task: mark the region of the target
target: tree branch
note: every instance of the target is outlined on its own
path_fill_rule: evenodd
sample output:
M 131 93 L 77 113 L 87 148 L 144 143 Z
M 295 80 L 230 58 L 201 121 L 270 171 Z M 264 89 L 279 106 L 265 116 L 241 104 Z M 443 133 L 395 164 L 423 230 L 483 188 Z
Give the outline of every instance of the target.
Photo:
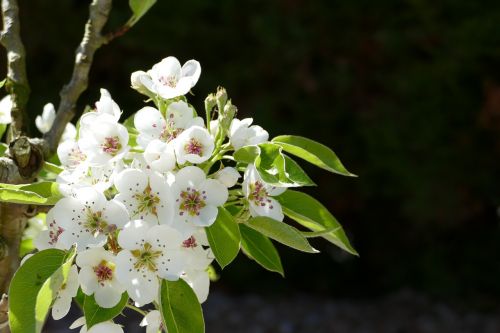
M 16 138 L 26 131 L 26 107 L 30 92 L 30 88 L 28 83 L 26 71 L 25 56 L 26 56 L 24 46 L 21 39 L 20 32 L 19 10 L 17 0 L 2 0 L 1 4 L 3 21 L 3 29 L 0 36 L 0 41 L 7 51 L 7 77 L 6 88 L 13 101 L 12 113 L 12 122 L 11 127 L 12 137 Z
M 112 0 L 93 0 L 89 8 L 89 18 L 86 24 L 84 36 L 76 52 L 74 68 L 70 82 L 64 86 L 60 93 L 61 100 L 57 112 L 56 118 L 50 131 L 44 137 L 49 153 L 55 153 L 57 146 L 67 124 L 73 117 L 75 113 L 76 104 L 80 95 L 88 88 L 88 77 L 95 53 L 106 41 L 101 32 L 108 19 L 109 14 L 112 6 Z

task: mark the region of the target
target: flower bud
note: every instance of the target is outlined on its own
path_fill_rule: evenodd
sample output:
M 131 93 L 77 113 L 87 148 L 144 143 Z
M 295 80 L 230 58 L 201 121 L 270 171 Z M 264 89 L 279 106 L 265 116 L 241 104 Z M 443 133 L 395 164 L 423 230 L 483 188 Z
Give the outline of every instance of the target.
M 240 175 L 236 169 L 231 167 L 226 167 L 219 171 L 215 174 L 215 178 L 225 185 L 225 186 L 229 188 L 235 185 L 240 177 Z
M 228 96 L 225 88 L 219 86 L 216 94 L 217 106 L 218 104 L 219 111 L 223 110 L 227 102 L 228 98 Z
M 216 96 L 215 98 L 214 94 L 210 94 L 206 97 L 205 102 L 205 109 L 207 113 L 210 113 L 213 109 L 217 103 Z
M 141 78 L 148 75 L 148 74 L 143 71 L 136 71 L 131 74 L 131 86 L 132 88 L 140 93 L 151 97 L 151 91 L 148 89 L 146 87 L 142 81 Z

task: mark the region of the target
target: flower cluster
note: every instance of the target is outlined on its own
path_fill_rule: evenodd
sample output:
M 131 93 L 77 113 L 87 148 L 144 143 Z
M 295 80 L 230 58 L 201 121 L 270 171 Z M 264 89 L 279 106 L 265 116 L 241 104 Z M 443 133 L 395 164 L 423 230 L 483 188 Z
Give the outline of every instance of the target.
M 103 308 L 116 307 L 125 291 L 138 307 L 157 302 L 161 280 L 175 281 L 182 278 L 191 286 L 200 302 L 204 302 L 209 294 L 209 267 L 215 257 L 207 241 L 206 228 L 214 224 L 222 207 L 229 203 L 243 203 L 251 216 L 267 216 L 282 222 L 284 216 L 280 204 L 273 197 L 283 192 L 285 187 L 272 186 L 263 181 L 252 163 L 244 167 L 234 164 L 234 159 L 228 153 L 249 145 L 257 145 L 268 141 L 269 135 L 262 127 L 252 124 L 251 118 L 241 120 L 234 118 L 236 110 L 222 89 L 206 100 L 214 106 L 207 113 L 206 123 L 184 97 L 196 83 L 201 73 L 200 63 L 192 59 L 181 66 L 176 58 L 168 57 L 145 72 L 134 72 L 131 78 L 133 88 L 151 99 L 155 106 L 145 106 L 123 124 L 119 123 L 123 112 L 107 90 L 101 89 L 101 97 L 92 110 L 82 115 L 77 132 L 70 124 L 56 152 L 64 170 L 56 176 L 60 191 L 64 196 L 46 215 L 46 228 L 37 237 L 35 243 L 39 250 L 54 248 L 67 250 L 75 246 L 77 252 L 75 264 L 71 270 L 64 288 L 59 291 L 52 311 L 54 319 L 59 319 L 66 315 L 79 287 L 85 295 L 93 295 L 97 304 Z M 50 129 L 55 115 L 54 107 L 49 103 L 35 122 L 40 131 L 45 133 Z M 158 311 L 148 314 L 143 322 L 157 330 L 161 321 Z M 107 331 L 121 331 L 109 322 L 100 324 Z M 99 332 L 98 324 L 87 332 Z

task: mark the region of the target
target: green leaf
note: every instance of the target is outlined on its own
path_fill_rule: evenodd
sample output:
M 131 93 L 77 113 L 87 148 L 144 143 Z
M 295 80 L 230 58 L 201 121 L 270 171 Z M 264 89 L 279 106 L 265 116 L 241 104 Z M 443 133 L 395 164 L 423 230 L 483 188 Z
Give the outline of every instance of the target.
M 5 155 L 6 150 L 7 152 L 8 146 L 8 145 L 4 143 L 0 143 L 0 157 Z
M 258 146 L 245 146 L 236 151 L 233 155 L 233 156 L 236 161 L 249 164 L 253 163 L 260 152 L 260 150 Z
M 264 235 L 285 245 L 304 252 L 313 253 L 319 252 L 312 247 L 304 236 L 295 228 L 286 224 L 286 223 L 269 218 L 270 217 L 259 216 L 250 219 L 247 223 L 248 226 Z
M 233 155 L 237 161 L 248 164 L 253 163 L 263 181 L 273 186 L 286 187 L 311 186 L 315 185 L 299 165 L 289 157 L 282 154 L 282 147 L 277 144 L 271 143 L 263 143 L 256 146 L 247 146 L 240 149 Z
M 43 165 L 43 169 L 48 172 L 54 173 L 55 174 L 59 174 L 64 170 L 61 166 L 45 161 L 44 161 Z
M 41 332 L 51 305 L 57 295 L 57 293 L 61 288 L 64 283 L 66 283 L 76 255 L 76 248 L 72 248 L 70 252 L 66 254 L 64 264 L 47 280 L 45 282 L 39 292 L 36 299 L 35 316 L 37 324 L 37 332 Z
M 35 248 L 34 244 L 33 243 L 33 239 L 23 239 L 21 242 L 20 246 L 20 250 L 19 257 L 21 258 L 33 251 Z
M 236 257 L 239 251 L 241 238 L 238 226 L 232 215 L 227 210 L 220 206 L 216 221 L 209 227 L 205 228 L 210 246 L 219 265 L 223 268 L 232 262 Z
M 0 124 L 0 139 L 1 139 L 7 128 L 7 124 Z
M 97 304 L 93 295 L 91 296 L 85 295 L 83 303 L 83 310 L 86 322 L 87 328 L 89 329 L 93 326 L 99 323 L 111 320 L 117 316 L 122 312 L 126 305 L 129 299 L 128 293 L 123 293 L 121 298 L 117 305 L 111 308 L 102 308 Z
M 250 258 L 254 260 L 267 270 L 279 273 L 284 277 L 284 272 L 279 254 L 275 247 L 269 238 L 243 224 L 239 224 L 241 236 L 241 243 L 243 252 Z
M 49 205 L 54 205 L 62 196 L 59 192 L 57 182 L 39 182 L 39 183 L 15 185 L 0 183 L 0 201 L 13 203 L 26 204 Z
M 322 204 L 312 197 L 302 192 L 288 190 L 279 196 L 275 197 L 281 204 L 283 209 L 284 214 L 296 221 L 300 224 L 313 231 L 318 232 L 322 232 L 326 229 L 334 228 L 333 230 L 322 237 L 346 251 L 354 255 L 358 255 L 357 251 L 352 247 L 341 225 L 335 218 Z
M 27 259 L 25 263 L 21 266 L 15 274 L 11 282 L 9 292 L 9 323 L 12 333 L 40 333 L 52 301 L 56 295 L 57 291 L 65 280 L 74 257 L 74 253 L 68 257 L 65 251 L 54 249 L 48 249 L 39 252 Z
M 347 176 L 356 176 L 348 171 L 343 165 L 335 153 L 331 149 L 324 145 L 310 139 L 298 136 L 287 135 L 283 135 L 274 138 L 272 142 L 279 144 L 283 149 L 284 151 L 303 159 L 319 167 L 334 173 L 336 173 Z
M 7 78 L 6 78 L 0 81 L 0 88 L 3 88 L 5 85 L 7 81 Z
M 204 320 L 201 306 L 196 295 L 192 289 L 183 279 L 175 281 L 162 280 L 160 291 L 160 310 L 163 322 L 169 333 L 204 333 L 205 329 Z
M 129 22 L 130 27 L 131 26 L 138 22 L 156 2 L 156 0 L 129 0 L 129 5 L 133 13 L 133 15 Z

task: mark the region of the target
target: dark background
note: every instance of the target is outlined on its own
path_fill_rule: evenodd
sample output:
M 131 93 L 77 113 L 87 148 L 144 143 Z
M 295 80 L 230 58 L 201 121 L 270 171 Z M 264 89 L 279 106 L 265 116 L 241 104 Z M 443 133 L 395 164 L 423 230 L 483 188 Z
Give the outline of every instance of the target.
M 242 117 L 251 117 L 273 135 L 294 134 L 309 137 L 332 147 L 350 171 L 360 178 L 345 178 L 303 165 L 320 187 L 308 190 L 321 200 L 342 223 L 361 256 L 357 258 L 342 253 L 326 242 L 313 241 L 323 254 L 305 255 L 279 247 L 287 275 L 286 279 L 265 271 L 242 256 L 222 273 L 222 279 L 212 287 L 233 294 L 253 293 L 279 295 L 298 292 L 330 298 L 370 299 L 408 288 L 432 298 L 485 311 L 497 306 L 500 294 L 500 235 L 497 208 L 500 202 L 499 174 L 500 166 L 500 1 L 410 0 L 311 1 L 299 0 L 209 1 L 203 0 L 173 1 L 159 0 L 156 6 L 128 33 L 96 53 L 89 91 L 82 96 L 80 109 L 98 99 L 100 87 L 106 87 L 127 115 L 142 106 L 142 97 L 129 88 L 129 74 L 138 69 L 146 70 L 166 56 L 175 55 L 182 63 L 191 58 L 200 60 L 203 70 L 191 101 L 203 113 L 203 99 L 219 85 L 225 86 Z M 41 112 L 43 104 L 50 101 L 58 103 L 58 90 L 70 77 L 74 51 L 80 40 L 87 14 L 87 1 L 65 0 L 21 0 L 22 31 L 28 55 L 28 70 L 33 93 L 29 106 L 32 117 Z M 108 29 L 116 28 L 129 18 L 128 1 L 116 1 Z

